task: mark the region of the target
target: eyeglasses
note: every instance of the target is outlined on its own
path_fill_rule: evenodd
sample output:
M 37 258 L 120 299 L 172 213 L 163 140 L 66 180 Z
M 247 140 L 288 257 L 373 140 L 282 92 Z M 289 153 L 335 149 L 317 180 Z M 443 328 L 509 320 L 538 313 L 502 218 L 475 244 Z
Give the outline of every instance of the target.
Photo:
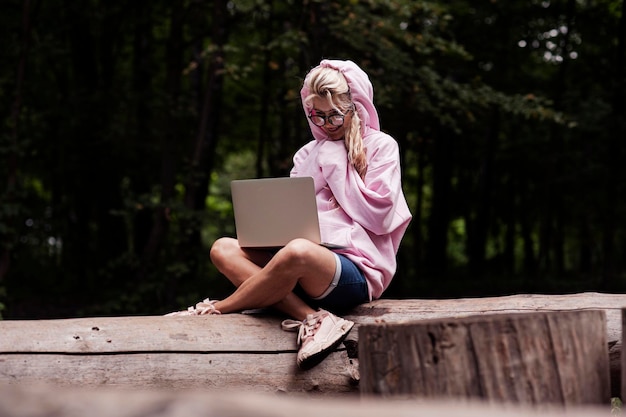
M 321 127 L 325 125 L 327 121 L 333 126 L 339 127 L 343 125 L 344 121 L 345 115 L 340 114 L 338 113 L 334 113 L 327 116 L 318 114 L 313 111 L 309 113 L 308 117 L 314 125 Z M 352 109 L 348 110 L 352 112 Z

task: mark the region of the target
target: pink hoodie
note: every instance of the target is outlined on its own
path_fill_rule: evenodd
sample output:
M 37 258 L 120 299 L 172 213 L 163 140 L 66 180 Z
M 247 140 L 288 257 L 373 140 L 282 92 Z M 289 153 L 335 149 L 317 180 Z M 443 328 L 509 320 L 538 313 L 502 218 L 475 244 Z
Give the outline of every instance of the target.
M 348 82 L 356 109 L 362 122 L 362 132 L 367 155 L 368 167 L 364 182 L 353 167 L 349 164 L 344 141 L 329 141 L 323 129 L 308 122 L 315 139 L 303 146 L 294 156 L 294 165 L 290 176 L 312 176 L 315 183 L 322 241 L 349 247 L 338 251 L 355 263 L 365 275 L 369 289 L 370 300 L 379 298 L 390 283 L 396 270 L 396 256 L 400 242 L 412 217 L 402 191 L 398 144 L 392 137 L 380 131 L 378 115 L 373 103 L 373 88 L 366 73 L 351 61 L 323 60 L 319 66 L 334 68 L 342 72 Z M 304 86 L 301 91 L 302 100 L 310 93 Z M 307 116 L 310 109 L 305 109 Z

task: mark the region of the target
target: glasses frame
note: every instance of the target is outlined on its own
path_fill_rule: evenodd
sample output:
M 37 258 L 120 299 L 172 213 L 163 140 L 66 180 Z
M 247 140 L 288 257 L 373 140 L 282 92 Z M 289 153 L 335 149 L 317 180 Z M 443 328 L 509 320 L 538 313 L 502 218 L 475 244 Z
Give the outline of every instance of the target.
M 350 112 L 354 110 L 351 108 L 344 114 L 336 113 L 332 113 L 328 115 L 324 114 L 323 116 L 318 114 L 313 115 L 313 109 L 309 113 L 308 117 L 315 126 L 322 127 L 329 123 L 333 126 L 338 127 L 343 126 L 345 122 L 345 116 Z M 338 124 L 335 123 L 330 119 L 334 117 L 339 117 L 342 123 Z M 318 124 L 313 121 L 313 118 L 319 118 L 323 120 L 323 124 Z

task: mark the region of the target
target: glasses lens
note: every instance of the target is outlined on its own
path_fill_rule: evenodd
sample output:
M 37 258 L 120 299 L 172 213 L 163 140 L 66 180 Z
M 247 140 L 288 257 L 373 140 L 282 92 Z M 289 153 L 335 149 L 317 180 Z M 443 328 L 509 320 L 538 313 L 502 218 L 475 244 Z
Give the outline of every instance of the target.
M 314 124 L 317 126 L 323 126 L 325 123 L 325 118 L 320 116 L 314 115 L 310 115 L 309 118 L 312 122 Z
M 337 114 L 329 116 L 329 121 L 331 125 L 335 126 L 339 126 L 343 125 L 344 121 L 344 116 L 342 115 Z

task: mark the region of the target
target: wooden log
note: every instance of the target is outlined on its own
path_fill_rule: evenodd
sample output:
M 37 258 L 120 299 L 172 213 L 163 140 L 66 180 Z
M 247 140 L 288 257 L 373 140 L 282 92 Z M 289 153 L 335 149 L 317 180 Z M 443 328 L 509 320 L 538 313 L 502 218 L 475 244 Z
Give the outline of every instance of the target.
M 295 364 L 296 335 L 281 330 L 279 317 L 260 315 L 234 314 L 218 316 L 177 317 L 114 317 L 24 321 L 0 321 L 0 381 L 46 381 L 61 385 L 98 386 L 102 385 L 181 389 L 237 387 L 243 389 L 276 392 L 359 393 L 350 370 L 355 367 L 347 356 L 345 348 L 337 349 L 324 364 L 308 372 L 300 371 Z
M 501 406 L 470 402 L 447 401 L 443 402 L 371 399 L 373 398 L 332 397 L 321 399 L 316 397 L 296 395 L 287 396 L 264 393 L 239 392 L 227 390 L 194 390 L 182 391 L 133 389 L 125 390 L 102 387 L 97 389 L 81 387 L 68 388 L 45 385 L 5 385 L 0 383 L 0 416 L 5 417 L 187 417 L 197 416 L 226 417 L 293 417 L 335 416 L 348 417 L 375 417 L 388 416 L 401 417 L 424 416 L 453 417 L 608 417 L 610 406 L 596 407 L 556 408 L 550 407 L 532 408 L 509 405 Z
M 387 323 L 364 325 L 359 329 L 361 378 L 360 389 L 364 394 L 408 395 L 426 398 L 473 398 L 496 402 L 573 405 L 582 404 L 608 404 L 610 400 L 610 385 L 605 312 L 597 310 L 560 312 L 486 315 L 452 319 L 438 319 L 401 323 Z
M 596 309 L 605 311 L 607 320 L 607 329 L 611 382 L 611 395 L 616 398 L 621 396 L 622 320 L 622 308 L 626 307 L 626 294 L 612 294 L 592 292 L 556 295 L 534 294 L 517 294 L 508 296 L 452 299 L 380 300 L 362 306 L 355 310 L 355 314 L 347 316 L 358 324 L 348 337 L 349 345 L 356 347 L 358 328 L 361 324 L 440 318 L 466 317 L 471 315 L 563 311 Z M 350 356 L 356 356 L 355 352 Z
M 583 293 L 567 295 L 531 295 L 443 300 L 378 300 L 359 307 L 346 316 L 357 324 L 346 340 L 346 347 L 342 346 L 317 367 L 305 372 L 298 370 L 295 364 L 296 347 L 294 334 L 281 331 L 279 317 L 265 314 L 241 314 L 201 317 L 102 317 L 50 320 L 0 320 L 0 382 L 47 381 L 63 386 L 114 386 L 180 389 L 225 387 L 264 392 L 314 393 L 324 395 L 358 395 L 358 327 L 364 324 L 450 317 L 462 317 L 479 314 L 598 309 L 605 310 L 615 385 L 620 380 L 621 309 L 626 306 L 626 296 L 614 294 Z M 619 388 L 614 396 L 620 396 Z

